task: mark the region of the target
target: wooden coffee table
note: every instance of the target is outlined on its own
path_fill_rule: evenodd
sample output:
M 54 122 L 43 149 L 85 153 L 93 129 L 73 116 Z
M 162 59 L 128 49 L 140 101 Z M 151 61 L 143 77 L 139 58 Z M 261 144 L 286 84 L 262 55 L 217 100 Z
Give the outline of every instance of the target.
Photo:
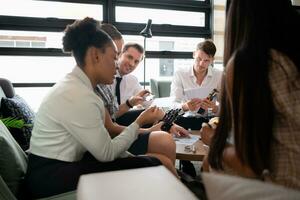
M 201 140 L 198 140 L 195 144 L 194 142 L 195 150 L 194 152 L 188 151 L 185 150 L 185 146 L 187 146 L 188 145 L 180 144 L 176 144 L 176 159 L 182 160 L 195 161 L 202 161 L 205 156 L 206 156 L 208 152 L 208 148 L 206 145 L 205 146 Z M 193 129 L 192 134 L 199 135 L 199 130 L 194 130 Z

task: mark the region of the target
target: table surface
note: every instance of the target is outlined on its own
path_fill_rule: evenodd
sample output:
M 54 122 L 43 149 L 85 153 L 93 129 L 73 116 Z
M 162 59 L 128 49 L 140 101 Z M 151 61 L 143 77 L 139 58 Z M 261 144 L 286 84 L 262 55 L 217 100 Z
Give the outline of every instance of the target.
M 205 146 L 201 140 L 199 140 L 194 144 L 195 148 L 195 152 L 189 152 L 185 150 L 185 146 L 187 145 L 181 144 L 176 144 L 176 158 L 180 160 L 198 161 L 202 161 L 205 155 L 206 156 L 208 152 L 208 148 L 206 145 Z M 198 135 L 199 135 L 199 130 L 194 130 L 190 132 L 193 134 Z
M 97 200 L 101 199 L 114 200 L 128 199 L 133 200 L 153 200 L 160 199 L 183 200 L 197 200 L 196 196 L 186 187 L 169 171 L 163 166 L 158 166 L 156 167 L 152 167 L 106 172 L 83 175 L 80 178 L 77 190 L 77 200 Z

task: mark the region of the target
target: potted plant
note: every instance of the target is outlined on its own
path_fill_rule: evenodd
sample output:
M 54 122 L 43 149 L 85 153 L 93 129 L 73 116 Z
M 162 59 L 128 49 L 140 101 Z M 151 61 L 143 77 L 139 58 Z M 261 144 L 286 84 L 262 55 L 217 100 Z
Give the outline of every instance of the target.
M 29 127 L 33 125 L 29 124 L 26 124 L 23 119 L 18 119 L 14 117 L 8 117 L 4 118 L 0 118 L 0 119 L 7 128 L 16 128 L 20 129 L 24 127 Z

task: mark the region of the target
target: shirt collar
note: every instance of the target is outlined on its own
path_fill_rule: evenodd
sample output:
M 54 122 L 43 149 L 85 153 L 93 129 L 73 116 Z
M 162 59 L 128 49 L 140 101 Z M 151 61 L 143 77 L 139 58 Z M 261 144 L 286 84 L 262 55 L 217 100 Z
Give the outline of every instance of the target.
M 210 65 L 208 66 L 207 75 L 205 76 L 209 77 L 212 77 L 213 75 L 212 66 Z M 194 70 L 193 67 L 193 65 L 190 69 L 190 72 L 189 73 L 191 77 L 195 77 L 196 79 L 196 77 L 193 70 Z
M 122 77 L 120 74 L 119 70 L 117 70 L 116 77 Z
M 71 74 L 72 74 L 78 78 L 82 83 L 92 90 L 94 90 L 94 89 L 89 78 L 88 77 L 83 71 L 80 67 L 76 66 L 75 67 L 72 71 Z
M 210 77 L 214 76 L 213 75 L 213 72 L 211 64 L 210 66 L 209 64 L 208 69 L 207 76 Z

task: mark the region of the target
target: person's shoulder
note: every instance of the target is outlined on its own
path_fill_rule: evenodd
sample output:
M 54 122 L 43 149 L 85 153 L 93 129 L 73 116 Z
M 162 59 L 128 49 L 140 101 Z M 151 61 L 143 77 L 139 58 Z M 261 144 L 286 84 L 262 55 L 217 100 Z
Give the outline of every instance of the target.
M 183 76 L 187 76 L 190 75 L 191 71 L 191 68 L 189 67 L 182 68 L 184 67 L 180 68 L 175 71 L 175 75 Z
M 133 81 L 138 82 L 138 79 L 135 75 L 131 74 L 126 74 L 128 75 L 124 76 L 128 81 Z
M 295 68 L 296 68 L 295 64 L 293 62 L 287 55 L 282 52 L 275 49 L 270 49 L 270 53 L 272 60 L 272 62 L 274 62 L 284 66 L 289 66 L 289 67 L 291 66 Z

